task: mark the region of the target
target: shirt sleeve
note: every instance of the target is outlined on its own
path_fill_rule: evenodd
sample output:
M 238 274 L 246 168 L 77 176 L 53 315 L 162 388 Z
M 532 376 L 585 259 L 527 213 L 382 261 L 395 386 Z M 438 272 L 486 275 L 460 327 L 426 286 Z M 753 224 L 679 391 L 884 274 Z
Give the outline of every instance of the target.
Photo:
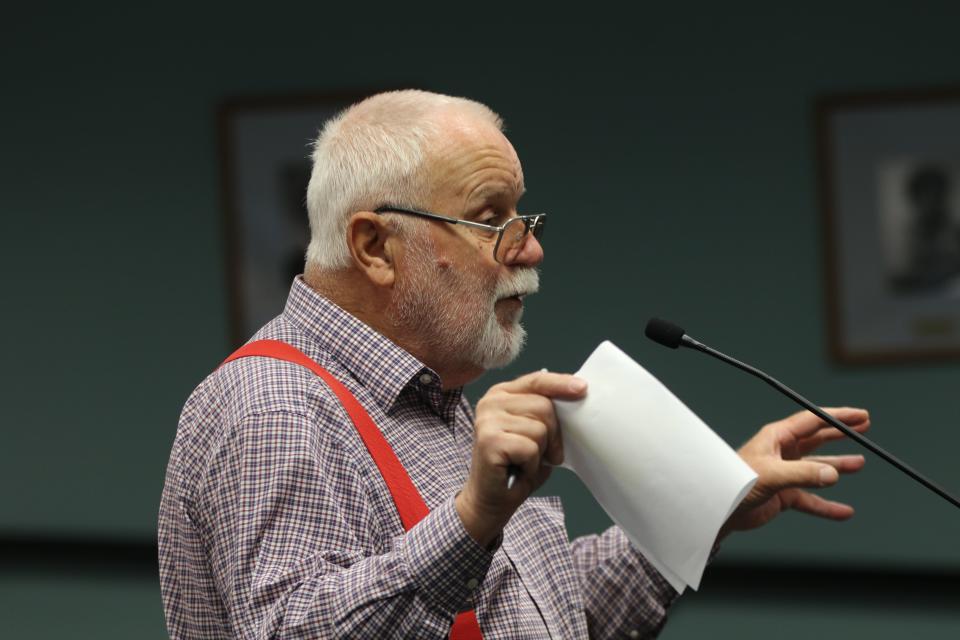
M 245 639 L 363 637 L 402 637 L 447 638 L 455 614 L 463 608 L 491 565 L 492 551 L 480 547 L 465 530 L 450 497 L 409 531 L 389 540 L 384 553 L 372 549 L 372 527 L 365 517 L 371 507 L 359 470 L 343 455 L 334 455 L 307 418 L 284 410 L 247 417 L 233 429 L 212 457 L 206 479 L 190 512 L 202 538 L 234 637 Z
M 668 609 L 679 595 L 653 566 L 632 546 L 622 530 L 614 525 L 599 535 L 583 536 L 572 541 L 571 546 L 574 565 L 581 587 L 590 638 L 656 638 L 665 623 Z

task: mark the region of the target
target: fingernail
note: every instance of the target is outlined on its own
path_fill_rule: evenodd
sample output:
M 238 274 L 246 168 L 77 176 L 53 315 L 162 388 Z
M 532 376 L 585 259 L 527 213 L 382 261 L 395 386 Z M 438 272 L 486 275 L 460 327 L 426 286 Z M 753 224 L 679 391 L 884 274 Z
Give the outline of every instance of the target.
M 822 485 L 826 485 L 831 484 L 837 481 L 839 477 L 838 471 L 835 468 L 828 466 L 821 468 L 820 475 L 820 481 Z
M 567 387 L 574 393 L 580 393 L 587 389 L 587 384 L 585 380 L 577 378 L 572 379 Z

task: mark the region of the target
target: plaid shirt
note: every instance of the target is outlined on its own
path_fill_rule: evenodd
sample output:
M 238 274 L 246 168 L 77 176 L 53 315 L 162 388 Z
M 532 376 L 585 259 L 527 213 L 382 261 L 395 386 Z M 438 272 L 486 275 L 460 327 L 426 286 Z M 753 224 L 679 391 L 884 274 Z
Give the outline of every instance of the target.
M 317 376 L 299 365 L 260 357 L 243 358 L 219 368 L 198 386 L 184 407 L 170 459 L 159 514 L 160 579 L 168 629 L 172 639 L 255 638 L 446 638 L 456 612 L 474 607 L 485 638 L 655 637 L 676 593 L 630 544 L 618 528 L 568 541 L 559 497 L 530 497 L 511 518 L 495 551 L 482 548 L 465 532 L 452 500 L 467 478 L 472 449 L 473 413 L 461 390 L 442 392 L 439 376 L 395 344 L 316 293 L 297 278 L 283 313 L 253 336 L 284 341 L 296 347 L 334 375 L 357 397 L 385 436 L 432 512 L 406 533 L 383 480 L 339 401 Z

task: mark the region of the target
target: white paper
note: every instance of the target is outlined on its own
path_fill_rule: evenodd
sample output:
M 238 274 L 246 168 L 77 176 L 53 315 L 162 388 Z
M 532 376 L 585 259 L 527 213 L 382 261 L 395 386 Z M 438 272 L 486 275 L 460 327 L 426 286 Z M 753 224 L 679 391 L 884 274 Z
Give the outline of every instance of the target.
M 613 521 L 624 530 L 633 544 L 656 567 L 679 593 L 688 585 L 696 591 L 720 527 L 753 486 L 758 476 L 726 443 L 650 373 L 607 340 L 596 349 L 576 375 L 589 383 L 586 399 L 577 402 L 555 401 L 564 446 L 565 466 L 575 471 Z

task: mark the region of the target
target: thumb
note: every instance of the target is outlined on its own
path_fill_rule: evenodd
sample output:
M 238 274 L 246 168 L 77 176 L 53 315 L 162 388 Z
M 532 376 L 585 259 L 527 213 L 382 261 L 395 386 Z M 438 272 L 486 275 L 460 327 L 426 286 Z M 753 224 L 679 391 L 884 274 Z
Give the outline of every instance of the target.
M 839 480 L 839 473 L 834 467 L 827 464 L 804 460 L 797 461 L 779 461 L 769 472 L 769 483 L 774 490 L 799 487 L 806 488 L 813 488 L 831 486 Z

